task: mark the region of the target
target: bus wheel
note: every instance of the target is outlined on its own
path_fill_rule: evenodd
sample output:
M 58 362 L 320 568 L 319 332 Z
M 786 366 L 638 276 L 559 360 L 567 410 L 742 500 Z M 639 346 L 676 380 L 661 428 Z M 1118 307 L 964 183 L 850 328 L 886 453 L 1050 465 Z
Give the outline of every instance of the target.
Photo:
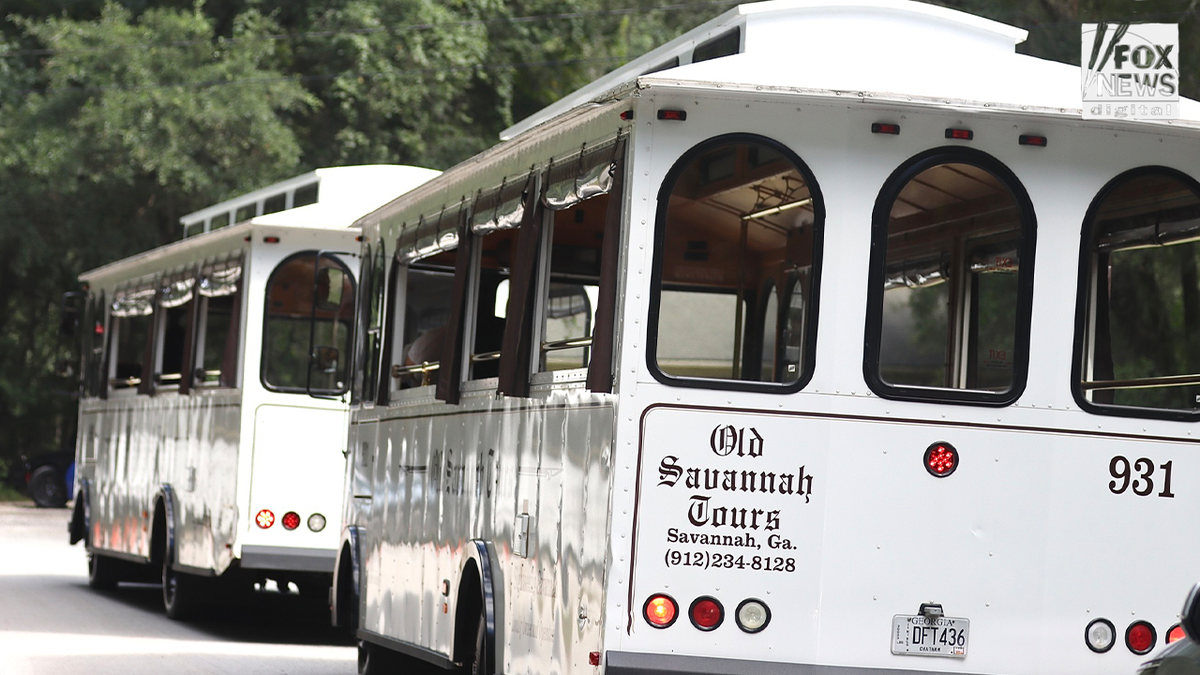
M 486 617 L 481 610 L 477 623 L 475 639 L 475 646 L 469 675 L 490 675 L 491 672 L 489 668 L 488 657 L 486 646 Z
M 88 550 L 88 584 L 90 588 L 98 590 L 110 590 L 115 588 L 118 582 L 117 561 L 109 557 Z
M 43 508 L 61 508 L 66 504 L 67 500 L 66 488 L 62 474 L 54 466 L 41 466 L 33 472 L 29 482 L 29 493 L 36 505 Z
M 381 646 L 360 640 L 358 640 L 358 675 L 391 675 L 409 669 L 400 654 Z
M 163 602 L 166 615 L 173 620 L 183 620 L 194 614 L 200 602 L 199 591 L 198 587 L 201 580 L 197 577 L 173 569 L 173 552 L 168 552 L 163 558 L 162 581 Z

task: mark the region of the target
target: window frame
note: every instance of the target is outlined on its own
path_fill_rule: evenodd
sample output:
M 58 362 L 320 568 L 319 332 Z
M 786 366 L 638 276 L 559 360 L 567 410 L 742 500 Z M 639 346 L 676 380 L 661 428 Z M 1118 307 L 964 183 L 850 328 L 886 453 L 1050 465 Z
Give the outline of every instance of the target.
M 823 240 L 826 212 L 823 194 L 813 172 L 797 153 L 784 143 L 761 134 L 738 132 L 710 137 L 692 146 L 677 159 L 665 175 L 658 191 L 653 239 L 654 253 L 651 270 L 647 323 L 646 364 L 650 373 L 659 383 L 669 386 L 705 389 L 770 393 L 775 394 L 790 394 L 804 389 L 812 379 L 815 368 L 821 270 L 823 262 Z M 671 194 L 680 176 L 697 157 L 720 144 L 761 144 L 779 153 L 790 162 L 805 181 L 813 206 L 812 260 L 810 276 L 810 312 L 805 323 L 802 368 L 794 382 L 781 383 L 715 378 L 704 378 L 670 375 L 660 369 L 657 362 L 658 331 L 661 302 L 664 247 L 666 235 L 666 222 Z M 746 361 L 744 345 L 741 353 L 736 357 L 742 361 Z M 740 294 L 734 293 L 739 302 L 747 302 Z M 750 317 L 747 313 L 742 320 L 748 325 Z M 753 305 L 754 315 L 759 314 L 758 307 Z M 761 370 L 760 364 L 750 364 Z M 760 290 L 755 288 L 756 297 Z
M 1107 182 L 1097 193 L 1090 203 L 1081 225 L 1080 248 L 1075 323 L 1071 372 L 1071 391 L 1077 405 L 1087 413 L 1109 416 L 1194 422 L 1200 421 L 1200 408 L 1192 412 L 1170 409 L 1097 403 L 1087 400 L 1082 387 L 1084 369 L 1087 364 L 1084 355 L 1092 330 L 1089 320 L 1089 311 L 1096 279 L 1094 275 L 1093 254 L 1095 230 L 1095 218 L 1100 207 L 1113 192 L 1133 180 L 1144 177 L 1157 175 L 1177 180 L 1200 197 L 1200 181 L 1177 169 L 1160 165 L 1143 165 L 1120 173 Z
M 980 150 L 955 146 L 945 146 L 926 150 L 904 161 L 883 183 L 873 208 L 871 228 L 871 252 L 869 265 L 864 342 L 863 374 L 867 385 L 879 397 L 892 400 L 1002 407 L 1010 405 L 1019 399 L 1027 386 L 1037 226 L 1036 213 L 1026 190 L 1014 172 L 998 159 Z M 893 205 L 910 182 L 926 170 L 947 164 L 967 164 L 988 172 L 1008 189 L 1018 210 L 1020 226 L 1018 281 L 1013 371 L 1011 387 L 1003 392 L 990 392 L 985 390 L 889 384 L 880 375 L 885 278 L 887 259 L 887 239 Z M 951 322 L 964 320 L 958 311 L 946 319 Z M 965 353 L 971 341 L 966 335 L 960 348 Z

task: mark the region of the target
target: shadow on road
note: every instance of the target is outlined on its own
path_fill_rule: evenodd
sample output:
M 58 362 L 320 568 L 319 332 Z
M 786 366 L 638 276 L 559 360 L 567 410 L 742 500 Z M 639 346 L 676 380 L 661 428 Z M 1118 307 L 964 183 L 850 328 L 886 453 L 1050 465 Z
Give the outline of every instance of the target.
M 252 591 L 244 594 L 234 601 L 204 608 L 194 618 L 180 623 L 218 639 L 252 643 L 340 646 L 354 645 L 351 635 L 330 626 L 328 608 L 322 603 L 290 593 Z M 161 587 L 153 584 L 122 584 L 112 591 L 95 591 L 82 584 L 82 590 L 152 615 L 164 622 L 174 623 L 163 614 Z

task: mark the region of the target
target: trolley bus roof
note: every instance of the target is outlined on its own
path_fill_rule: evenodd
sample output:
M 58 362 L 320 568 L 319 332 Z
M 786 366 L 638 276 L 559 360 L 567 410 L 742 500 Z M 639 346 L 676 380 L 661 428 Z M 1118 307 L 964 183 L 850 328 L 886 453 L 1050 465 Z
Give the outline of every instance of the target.
M 634 87 L 679 87 L 786 92 L 809 96 L 858 99 L 969 110 L 993 110 L 1081 118 L 1081 71 L 1078 67 L 1016 53 L 1015 46 L 1025 40 L 1027 31 L 951 9 L 902 0 L 776 0 L 739 6 L 602 77 L 503 131 L 500 138 L 508 140 L 581 105 L 614 98 Z M 1184 98 L 1179 121 L 1104 121 L 1113 124 L 1200 126 L 1200 104 Z

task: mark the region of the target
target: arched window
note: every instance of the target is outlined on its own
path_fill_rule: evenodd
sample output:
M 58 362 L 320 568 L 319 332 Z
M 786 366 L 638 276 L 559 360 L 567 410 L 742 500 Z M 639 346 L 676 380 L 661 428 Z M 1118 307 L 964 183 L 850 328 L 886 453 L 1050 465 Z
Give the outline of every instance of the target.
M 961 147 L 924 152 L 900 167 L 884 185 L 875 206 L 864 376 L 875 393 L 887 398 L 965 402 L 999 405 L 1012 403 L 1024 388 L 1028 350 L 1035 223 L 1031 204 L 1022 186 L 1008 169 L 988 155 Z
M 648 364 L 655 377 L 666 384 L 782 392 L 798 389 L 810 377 L 815 338 L 816 284 L 824 209 L 815 181 L 801 160 L 786 147 L 761 135 L 734 134 L 711 139 L 686 152 L 669 173 L 659 195 L 655 266 L 649 330 Z M 795 321 L 790 315 L 794 307 L 806 315 Z M 781 316 L 780 305 L 788 307 L 789 317 Z M 780 288 L 787 289 L 786 298 L 778 297 Z M 802 286 L 796 282 L 800 277 L 810 280 Z M 804 330 L 789 329 L 799 323 Z
M 1075 396 L 1081 406 L 1096 413 L 1188 419 L 1200 418 L 1200 184 L 1183 173 L 1162 167 L 1143 167 L 1118 176 L 1100 191 L 1089 210 L 1084 223 L 1075 366 Z
M 262 366 L 262 381 L 269 390 L 304 393 L 310 386 L 312 391 L 327 394 L 344 392 L 348 386 L 349 344 L 353 308 L 354 286 L 350 271 L 344 264 L 329 256 L 320 256 L 320 271 L 316 268 L 318 256 L 314 250 L 291 255 L 273 270 L 267 284 Z M 309 345 L 315 349 L 320 346 L 337 348 L 338 362 L 315 365 L 310 373 Z

